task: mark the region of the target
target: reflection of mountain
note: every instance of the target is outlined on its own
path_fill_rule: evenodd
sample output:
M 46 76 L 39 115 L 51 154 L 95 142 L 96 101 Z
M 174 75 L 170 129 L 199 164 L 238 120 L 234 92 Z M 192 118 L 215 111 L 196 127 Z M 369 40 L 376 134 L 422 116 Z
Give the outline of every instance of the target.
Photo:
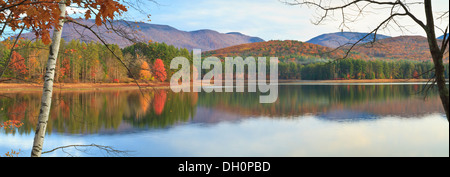
M 330 116 L 329 119 L 333 119 L 331 112 L 335 112 L 349 111 L 356 114 L 345 116 L 343 113 L 336 117 L 347 117 L 364 119 L 369 117 L 378 116 L 416 117 L 433 113 L 444 112 L 438 96 L 432 92 L 426 100 L 417 95 L 420 85 L 376 85 L 334 86 L 322 85 L 324 86 L 280 86 L 279 91 L 279 98 L 276 103 L 267 105 L 263 104 L 259 104 L 259 94 L 255 93 L 218 93 L 210 94 L 204 93 L 200 95 L 199 105 L 207 107 L 223 112 L 240 115 L 243 117 L 258 117 L 262 116 L 271 117 L 295 117 L 307 115 L 319 115 Z
M 360 121 L 377 118 L 388 117 L 399 117 L 410 118 L 421 117 L 425 115 L 444 112 L 439 97 L 435 92 L 431 92 L 425 101 L 417 94 L 420 89 L 420 85 L 323 85 L 317 86 L 305 85 L 299 86 L 292 85 L 288 86 L 279 86 L 279 100 L 273 104 L 259 104 L 259 93 L 183 93 L 176 94 L 168 91 L 145 92 L 147 99 L 144 99 L 138 90 L 128 91 L 76 92 L 64 92 L 55 94 L 48 126 L 48 133 L 86 134 L 101 133 L 113 134 L 119 132 L 133 132 L 140 130 L 168 128 L 178 124 L 190 123 L 213 124 L 223 122 L 232 122 L 250 118 L 268 117 L 276 119 L 283 118 L 299 118 L 309 115 L 332 121 Z M 4 97 L 0 97 L 0 123 L 11 118 L 25 123 L 19 130 L 20 134 L 31 134 L 36 126 L 37 116 L 39 112 L 40 93 L 3 93 Z
M 247 118 L 249 118 L 238 113 L 223 110 L 214 108 L 210 108 L 201 106 L 198 107 L 197 108 L 197 113 L 195 117 L 192 121 L 192 123 L 203 123 L 207 124 L 223 122 L 225 121 L 229 122 L 238 121 Z
M 348 110 L 333 110 L 326 113 L 321 114 L 317 116 L 320 119 L 328 120 L 333 121 L 340 121 L 344 122 L 349 121 L 356 121 L 369 120 L 373 120 L 378 118 L 378 115 L 366 113 L 367 112 L 363 112 Z

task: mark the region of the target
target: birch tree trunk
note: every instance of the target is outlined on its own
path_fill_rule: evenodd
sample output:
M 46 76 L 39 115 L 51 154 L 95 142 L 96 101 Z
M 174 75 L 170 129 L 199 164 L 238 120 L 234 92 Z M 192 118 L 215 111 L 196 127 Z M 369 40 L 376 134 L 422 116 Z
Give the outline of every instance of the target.
M 59 4 L 59 8 L 61 12 L 60 16 L 59 25 L 60 29 L 56 28 L 55 27 L 52 39 L 52 43 L 50 47 L 49 54 L 44 81 L 43 93 L 41 102 L 41 106 L 34 140 L 31 155 L 31 157 L 39 157 L 41 156 L 46 130 L 52 99 L 53 86 L 54 82 L 55 71 L 60 44 L 63 25 L 64 25 L 64 21 L 66 10 L 66 0 L 61 0 Z

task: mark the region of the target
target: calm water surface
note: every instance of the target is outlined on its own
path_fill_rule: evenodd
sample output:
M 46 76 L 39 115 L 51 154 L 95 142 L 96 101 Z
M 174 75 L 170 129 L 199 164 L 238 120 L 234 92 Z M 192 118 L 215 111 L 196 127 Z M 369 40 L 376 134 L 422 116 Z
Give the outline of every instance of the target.
M 417 84 L 405 85 L 400 84 L 360 85 L 301 85 L 292 84 L 279 86 L 279 100 L 273 104 L 259 104 L 259 93 L 173 93 L 168 90 L 163 90 L 144 92 L 145 97 L 138 91 L 115 90 L 107 91 L 54 92 L 54 99 L 43 151 L 66 145 L 96 144 L 110 146 L 120 150 L 130 151 L 125 156 L 217 156 L 221 157 L 234 156 L 292 156 L 296 157 L 315 156 L 449 156 L 449 123 L 445 117 L 437 92 L 431 92 L 425 100 L 419 92 L 424 85 Z M 12 150 L 21 150 L 23 156 L 30 156 L 40 103 L 40 92 L 20 93 L 2 90 L 0 94 L 0 122 L 12 119 L 21 121 L 25 124 L 14 132 L 0 131 L 0 154 Z M 107 156 L 114 155 L 92 148 L 78 150 L 65 149 L 71 156 Z M 43 156 L 69 156 L 60 150 Z

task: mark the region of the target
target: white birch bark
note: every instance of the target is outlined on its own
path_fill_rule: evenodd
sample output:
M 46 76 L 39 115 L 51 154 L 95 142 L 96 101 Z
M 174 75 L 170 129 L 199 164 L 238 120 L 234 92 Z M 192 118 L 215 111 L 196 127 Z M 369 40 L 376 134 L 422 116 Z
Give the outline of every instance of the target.
M 43 94 L 42 96 L 40 112 L 34 140 L 31 155 L 31 157 L 39 157 L 41 156 L 47 124 L 49 116 L 52 99 L 53 86 L 54 82 L 55 71 L 60 44 L 63 25 L 64 25 L 64 21 L 66 10 L 66 0 L 61 0 L 59 4 L 60 11 L 61 11 L 59 23 L 60 29 L 55 28 L 52 39 L 52 43 L 50 47 L 49 55 L 44 80 Z

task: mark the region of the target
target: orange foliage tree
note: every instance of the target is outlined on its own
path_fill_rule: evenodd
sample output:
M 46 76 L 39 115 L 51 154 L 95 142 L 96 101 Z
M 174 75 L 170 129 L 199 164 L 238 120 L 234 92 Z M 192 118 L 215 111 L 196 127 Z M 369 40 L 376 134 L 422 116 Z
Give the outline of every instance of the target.
M 68 58 L 64 58 L 62 62 L 62 65 L 59 71 L 60 71 L 60 73 L 59 78 L 61 79 L 65 79 L 70 73 L 70 62 Z
M 163 82 L 167 79 L 167 75 L 164 65 L 163 61 L 160 59 L 156 59 L 156 60 L 153 67 L 154 68 L 154 72 L 156 77 L 159 81 Z
M 28 72 L 28 70 L 25 64 L 25 59 L 18 53 L 14 51 L 13 51 L 11 56 L 11 60 L 10 67 L 12 69 L 14 73 L 22 75 L 26 75 Z
M 36 0 L 31 1 L 21 0 L 0 0 L 0 21 L 1 23 L 10 27 L 14 31 L 22 28 L 29 29 L 34 32 L 37 38 L 41 38 L 44 43 L 48 44 L 51 42 L 49 30 L 53 28 L 60 28 L 58 24 L 61 12 L 59 6 L 60 1 Z M 126 6 L 121 4 L 118 0 L 66 0 L 65 3 L 68 6 L 87 9 L 85 13 L 85 18 L 87 19 L 91 18 L 91 9 L 96 11 L 95 16 L 95 23 L 100 26 L 103 21 L 104 23 L 108 19 L 112 19 L 116 16 L 127 10 Z M 3 33 L 3 29 L 0 33 L 1 36 Z
M 140 75 L 140 79 L 148 81 L 152 80 L 152 75 L 150 71 L 150 67 L 148 63 L 145 61 L 143 61 L 141 66 Z

